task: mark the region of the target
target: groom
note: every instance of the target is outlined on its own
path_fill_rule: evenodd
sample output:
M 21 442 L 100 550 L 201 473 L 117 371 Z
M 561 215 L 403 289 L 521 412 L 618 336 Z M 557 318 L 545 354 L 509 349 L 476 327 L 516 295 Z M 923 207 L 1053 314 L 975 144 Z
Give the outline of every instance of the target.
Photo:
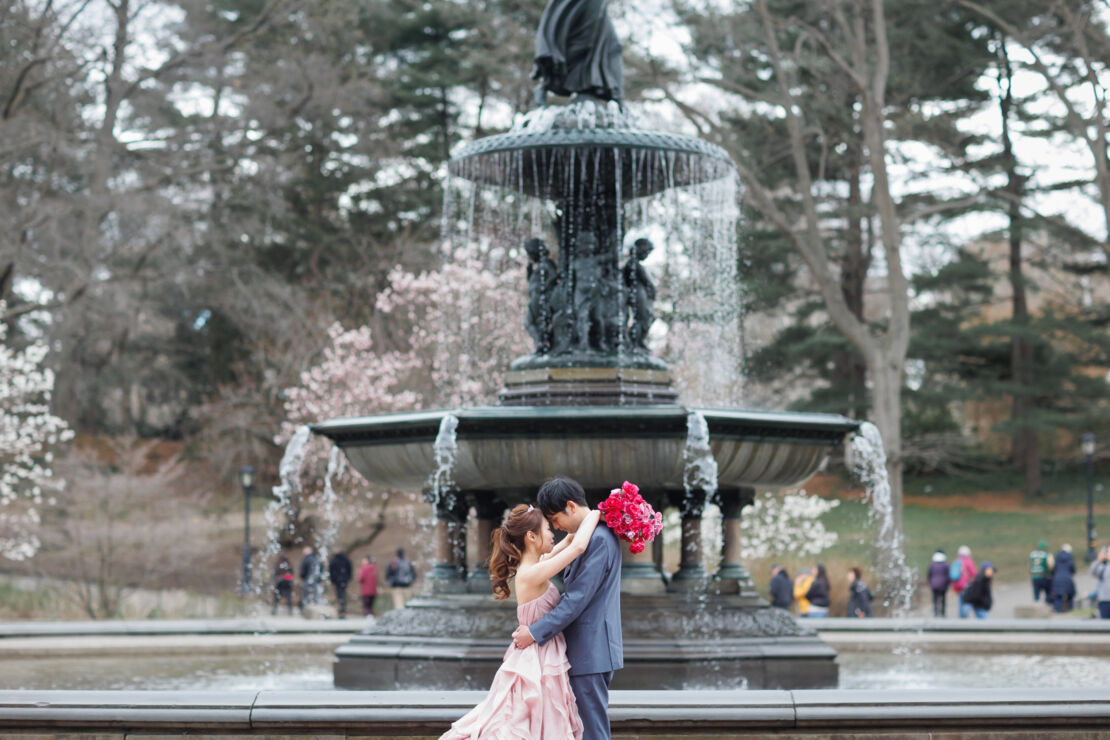
M 583 724 L 583 740 L 603 740 L 611 737 L 608 713 L 608 690 L 614 671 L 623 667 L 623 649 L 620 609 L 621 552 L 616 536 L 602 521 L 594 531 L 586 551 L 566 568 L 563 575 L 565 589 L 561 600 L 549 613 L 529 627 L 521 626 L 512 634 L 516 647 L 523 648 L 535 642 L 543 644 L 561 631 L 564 635 L 570 664 L 569 679 Z M 590 511 L 582 487 L 576 481 L 566 478 L 555 478 L 544 484 L 537 494 L 538 506 L 556 529 L 574 533 Z

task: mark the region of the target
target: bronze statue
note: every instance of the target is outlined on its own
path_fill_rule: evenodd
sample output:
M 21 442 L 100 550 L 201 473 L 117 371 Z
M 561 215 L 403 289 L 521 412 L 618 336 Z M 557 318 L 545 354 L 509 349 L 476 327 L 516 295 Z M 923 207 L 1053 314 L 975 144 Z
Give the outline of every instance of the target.
M 558 282 L 558 275 L 556 265 L 549 255 L 546 245 L 541 239 L 533 238 L 525 242 L 524 249 L 529 259 L 526 271 L 529 288 L 529 302 L 526 327 L 535 344 L 535 355 L 546 354 L 553 348 L 552 319 L 555 307 L 555 289 Z
M 536 38 L 535 66 L 531 77 L 541 81 L 536 90 L 537 103 L 543 106 L 547 92 L 565 96 L 577 94 L 593 97 L 604 101 L 613 100 L 621 101 L 623 97 L 623 80 L 621 60 L 621 46 L 607 12 L 607 0 L 549 0 L 541 19 Z
M 641 262 L 653 251 L 653 245 L 646 237 L 635 240 L 633 254 L 623 266 L 623 280 L 626 292 L 626 301 L 631 313 L 631 323 L 628 329 L 628 337 L 633 350 L 646 350 L 646 339 L 649 328 L 654 321 L 653 305 L 656 293 L 655 288 Z

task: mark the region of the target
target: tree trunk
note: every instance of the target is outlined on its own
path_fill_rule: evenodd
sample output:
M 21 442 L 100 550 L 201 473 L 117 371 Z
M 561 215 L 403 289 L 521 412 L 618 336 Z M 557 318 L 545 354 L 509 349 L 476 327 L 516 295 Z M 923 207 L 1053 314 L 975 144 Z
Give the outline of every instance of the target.
M 887 459 L 887 468 L 891 489 L 891 502 L 894 518 L 896 535 L 900 541 L 904 532 L 902 520 L 903 505 L 901 407 L 901 397 L 904 375 L 904 354 L 882 351 L 870 365 L 872 382 L 871 386 L 872 418 L 882 437 Z
M 846 304 L 853 315 L 860 320 L 864 320 L 864 297 L 865 283 L 870 261 L 869 251 L 866 247 L 861 222 L 863 215 L 863 201 L 861 187 L 862 153 L 859 140 L 848 136 L 846 141 L 849 151 L 847 157 L 849 191 L 847 205 L 847 223 L 843 256 L 841 262 L 840 283 Z M 865 404 L 856 391 L 866 386 L 867 368 L 863 358 L 855 348 L 849 347 L 835 356 L 834 376 L 843 387 L 851 389 L 841 412 L 855 418 L 862 418 L 865 413 Z
M 1023 226 L 1021 214 L 1021 203 L 1023 195 L 1023 178 L 1018 174 L 1009 125 L 1013 105 L 1012 82 L 1012 71 L 1003 36 L 998 45 L 1000 65 L 1002 71 L 1000 105 L 1003 153 L 1007 176 L 1007 198 L 1009 257 L 1009 279 L 1012 291 L 1012 320 L 1015 330 L 1011 337 L 1011 376 L 1016 389 L 1012 401 L 1011 422 L 1015 425 L 1012 434 L 1011 457 L 1014 467 L 1024 475 L 1026 496 L 1037 496 L 1041 492 L 1040 451 L 1039 435 L 1036 429 L 1028 424 L 1028 418 L 1035 405 L 1035 399 L 1028 395 L 1033 379 L 1034 347 L 1027 334 L 1030 319 L 1023 268 Z
M 78 259 L 84 261 L 83 268 L 91 275 L 100 259 L 102 224 L 112 209 L 108 184 L 119 143 L 114 132 L 124 95 L 125 83 L 123 73 L 129 39 L 130 8 L 129 0 L 121 0 L 114 8 L 115 24 L 110 70 L 104 82 L 104 116 L 96 132 L 85 208 L 81 216 L 79 252 Z M 61 347 L 60 361 L 57 365 L 53 405 L 54 414 L 70 421 L 71 425 L 79 430 L 84 426 L 80 411 L 80 382 L 85 371 L 81 364 L 80 344 L 88 340 L 83 329 L 85 318 L 78 302 L 71 302 L 62 312 L 58 335 Z

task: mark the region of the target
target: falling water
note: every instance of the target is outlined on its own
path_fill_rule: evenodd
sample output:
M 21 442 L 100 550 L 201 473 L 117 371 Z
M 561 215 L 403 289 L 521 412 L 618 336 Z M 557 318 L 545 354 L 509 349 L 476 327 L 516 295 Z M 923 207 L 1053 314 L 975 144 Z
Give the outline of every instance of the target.
M 702 412 L 695 410 L 689 410 L 687 416 L 687 439 L 683 454 L 684 467 L 683 480 L 687 502 L 692 502 L 695 497 L 703 493 L 706 501 L 710 502 L 714 499 L 717 488 L 718 467 L 710 446 L 708 424 Z M 702 532 L 701 537 L 703 558 L 720 552 L 721 538 L 721 520 L 716 506 L 707 506 L 702 516 Z
M 329 554 L 335 542 L 339 527 L 339 520 L 337 508 L 337 496 L 332 482 L 343 473 L 346 463 L 346 457 L 342 453 L 339 447 L 333 445 L 329 455 L 324 481 L 324 489 L 320 507 L 323 525 L 318 534 L 317 541 L 318 551 L 323 562 L 328 562 Z
M 667 149 L 666 134 L 644 130 L 636 115 L 614 103 L 583 102 L 576 105 L 543 107 L 518 118 L 506 140 L 519 139 L 519 147 L 476 151 L 450 162 L 444 209 L 446 259 L 457 259 L 460 250 L 479 255 L 492 272 L 515 276 L 508 290 L 519 291 L 522 303 L 527 301 L 525 241 L 540 238 L 566 281 L 582 225 L 560 217 L 559 197 L 580 205 L 584 220 L 597 219 L 607 208 L 615 207 L 616 220 L 601 227 L 610 268 L 618 273 L 631 256 L 634 240 L 646 237 L 655 247 L 644 265 L 656 286 L 654 312 L 658 320 L 649 335 L 649 350 L 669 363 L 677 389 L 686 403 L 702 406 L 738 406 L 743 402 L 742 337 L 737 239 L 739 181 L 731 162 L 702 150 Z M 490 346 L 487 327 L 477 328 L 471 316 L 448 317 L 457 323 L 453 331 L 478 352 Z M 577 136 L 580 128 L 610 133 L 582 146 L 547 145 Z M 444 361 L 458 365 L 459 378 L 467 375 L 461 361 L 472 357 L 470 350 Z M 618 304 L 625 306 L 624 282 L 617 280 Z M 627 353 L 624 333 L 619 334 L 619 353 Z
M 895 519 L 885 451 L 878 428 L 872 423 L 864 422 L 850 440 L 849 457 L 850 466 L 854 474 L 865 486 L 867 500 L 870 504 L 869 517 L 877 536 L 875 566 L 884 605 L 891 609 L 894 616 L 908 615 L 914 590 L 913 574 L 906 562 L 902 535 Z
M 302 486 L 300 476 L 306 455 L 306 449 L 312 431 L 306 424 L 298 427 L 287 444 L 279 465 L 280 483 L 272 488 L 274 500 L 269 503 L 265 511 L 265 517 L 267 532 L 267 543 L 260 553 L 258 562 L 253 570 L 256 576 L 255 590 L 261 593 L 268 589 L 271 571 L 275 558 L 281 550 L 282 533 L 292 534 L 291 512 L 292 502 L 300 497 Z
M 695 491 L 704 491 L 707 499 L 712 499 L 716 492 L 718 468 L 710 446 L 708 424 L 702 412 L 691 408 L 687 414 L 687 439 L 683 454 L 684 466 L 683 480 L 686 496 L 691 497 Z
M 428 488 L 434 493 L 434 501 L 438 503 L 442 502 L 446 496 L 452 495 L 455 489 L 455 485 L 453 477 L 457 456 L 457 429 L 459 422 L 458 417 L 448 412 L 442 419 L 433 446 L 436 468 L 430 477 L 428 483 Z

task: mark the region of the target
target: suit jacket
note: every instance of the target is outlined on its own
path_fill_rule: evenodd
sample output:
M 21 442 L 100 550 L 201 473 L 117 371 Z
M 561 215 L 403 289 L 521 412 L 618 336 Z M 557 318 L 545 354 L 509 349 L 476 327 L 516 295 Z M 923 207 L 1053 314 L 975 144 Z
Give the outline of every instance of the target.
M 620 607 L 620 584 L 621 562 L 620 548 L 615 534 L 602 523 L 598 523 L 585 552 L 569 565 L 563 572 L 565 590 L 561 600 L 550 612 L 528 628 L 537 643 L 543 644 L 560 632 L 564 634 L 570 667 L 569 676 L 609 672 L 623 668 L 623 648 Z

